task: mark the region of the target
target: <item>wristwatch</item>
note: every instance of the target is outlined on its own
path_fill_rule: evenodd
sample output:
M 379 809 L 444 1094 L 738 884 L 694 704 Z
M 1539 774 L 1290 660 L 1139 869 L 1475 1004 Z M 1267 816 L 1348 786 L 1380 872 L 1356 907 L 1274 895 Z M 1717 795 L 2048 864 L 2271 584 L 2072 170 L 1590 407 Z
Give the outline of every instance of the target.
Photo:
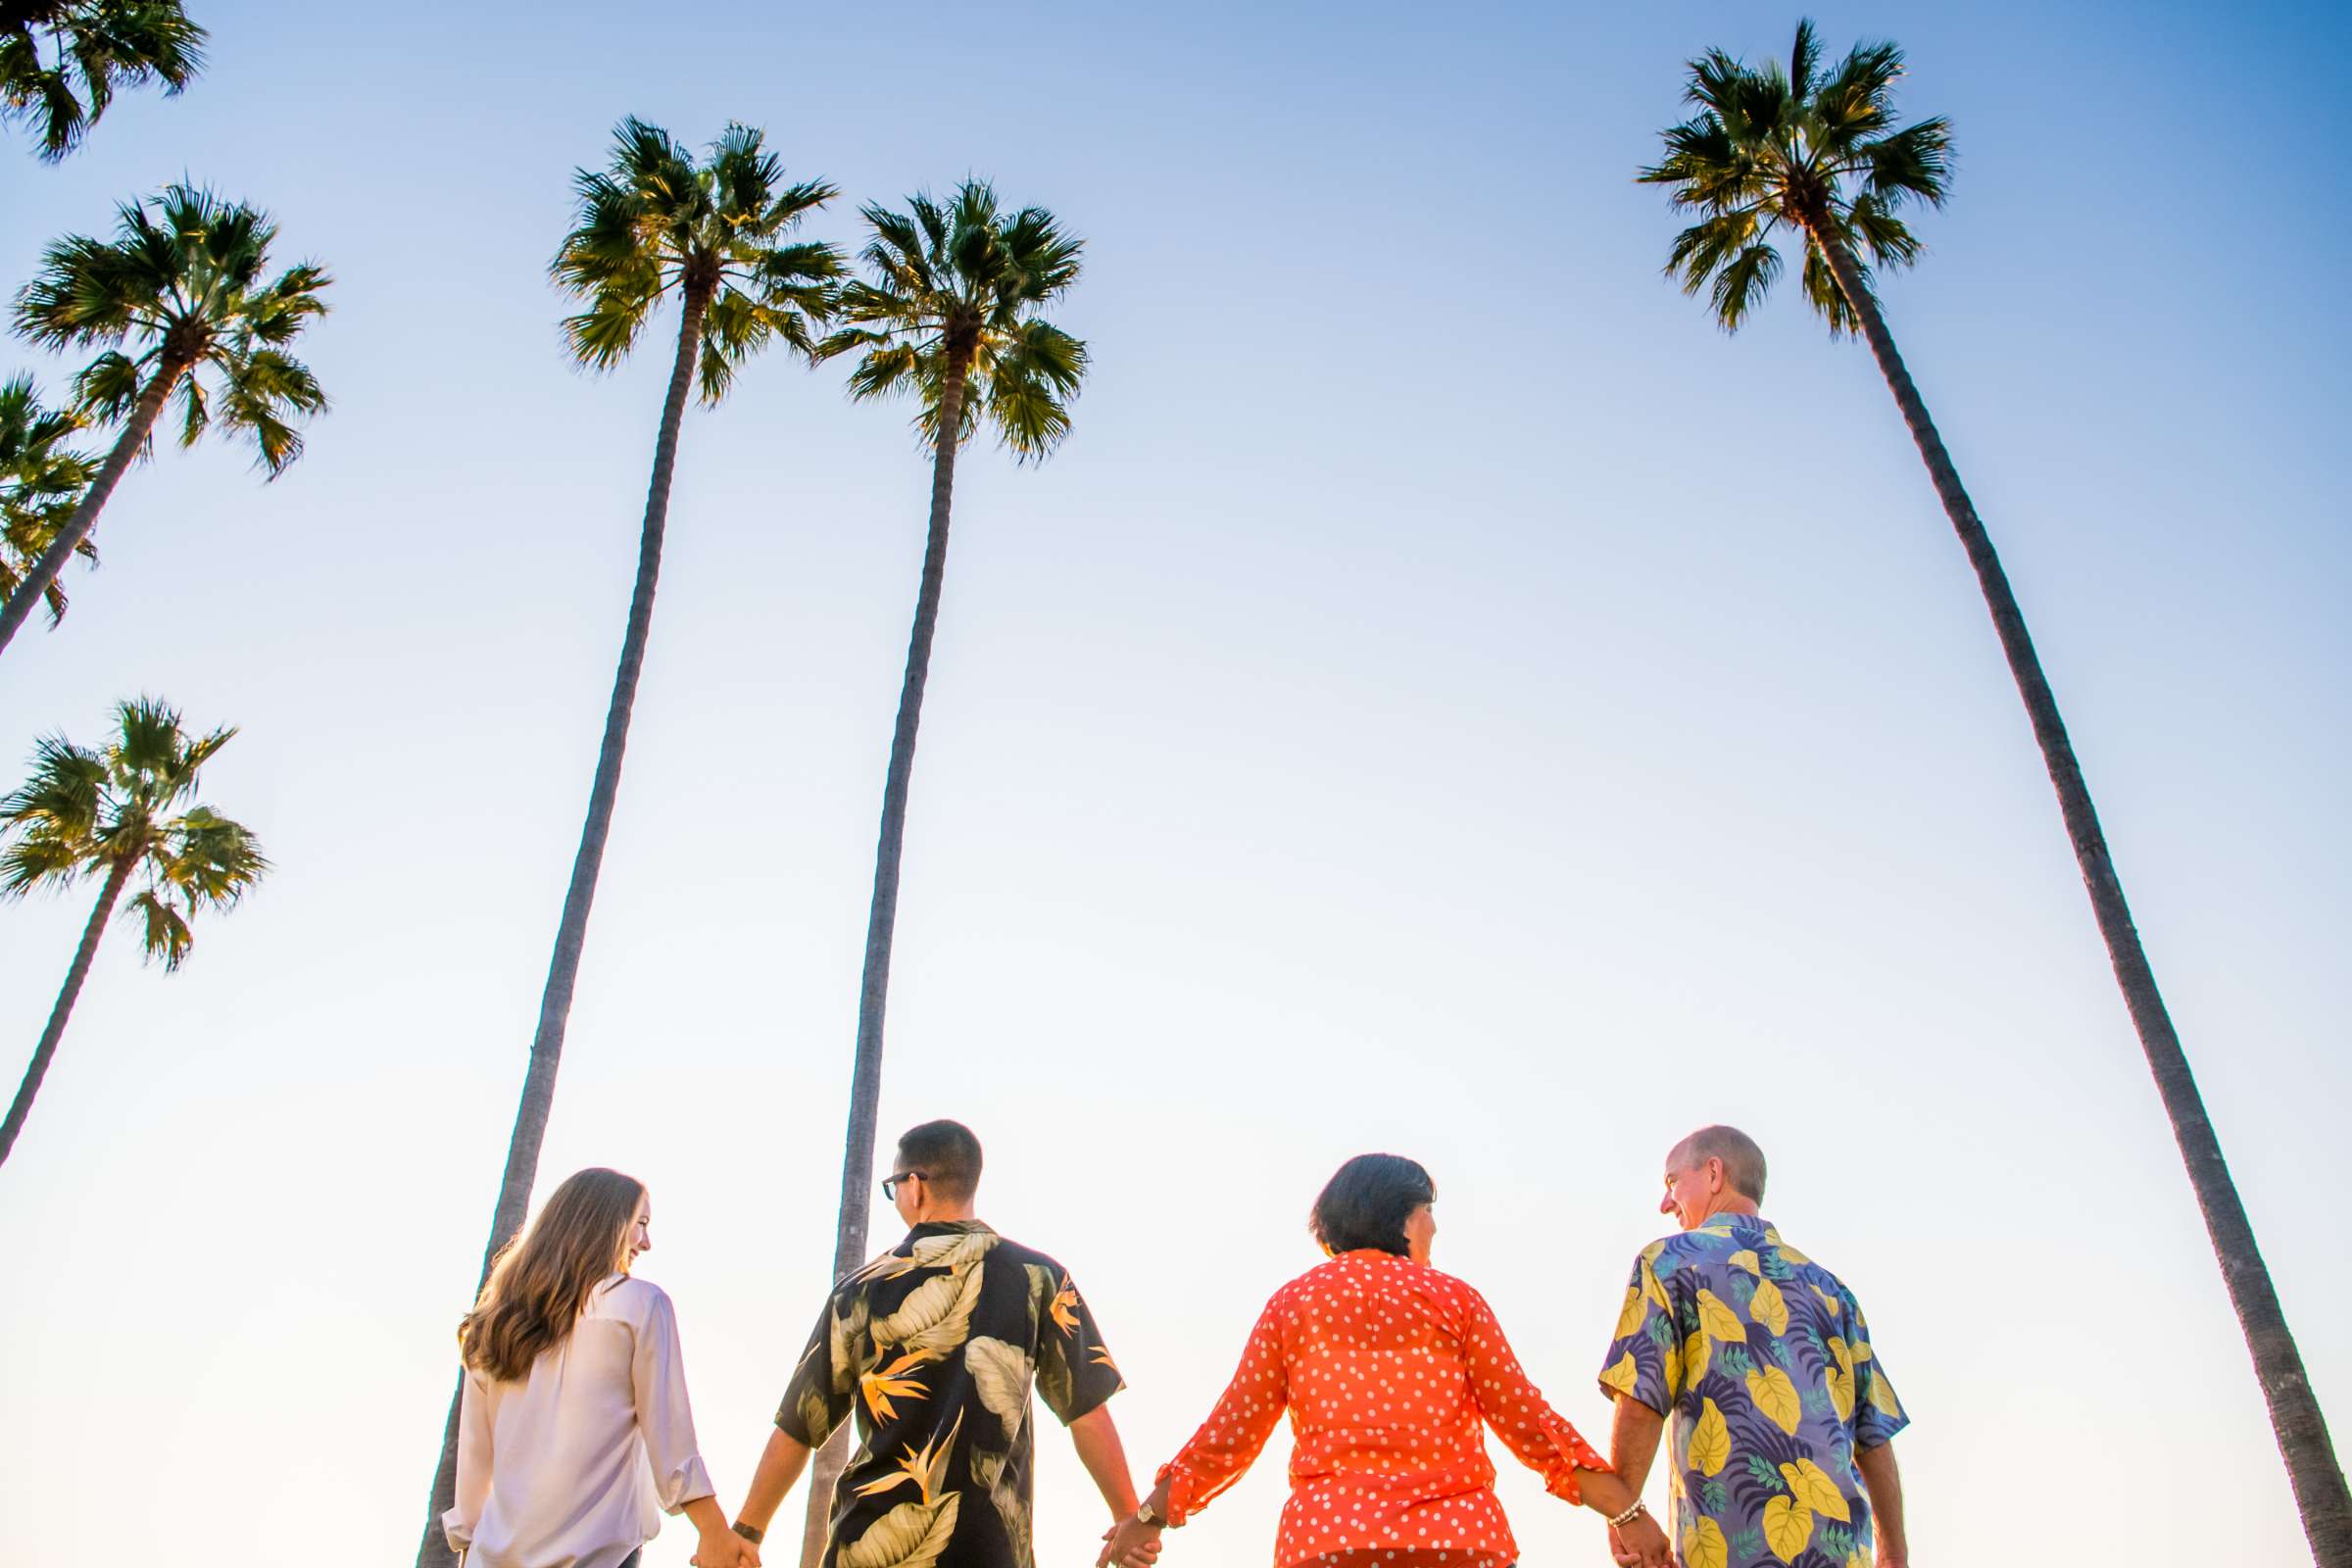
M 755 1545 L 760 1544 L 763 1540 L 764 1531 L 738 1520 L 731 1527 L 734 1532 Z
M 1137 1522 L 1148 1528 L 1165 1527 L 1167 1520 L 1154 1510 L 1148 1499 L 1139 1504 L 1134 1516 Z

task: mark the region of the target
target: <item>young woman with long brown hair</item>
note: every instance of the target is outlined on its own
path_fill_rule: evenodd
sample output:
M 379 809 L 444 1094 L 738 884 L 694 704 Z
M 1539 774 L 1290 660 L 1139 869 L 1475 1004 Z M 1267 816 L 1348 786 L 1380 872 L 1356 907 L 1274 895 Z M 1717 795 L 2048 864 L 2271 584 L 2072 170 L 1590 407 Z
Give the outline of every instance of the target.
M 685 1513 L 698 1530 L 701 1568 L 758 1568 L 757 1552 L 729 1528 L 697 1446 L 672 1303 L 660 1288 L 630 1275 L 635 1258 L 650 1249 L 650 1200 L 641 1182 L 615 1171 L 592 1167 L 559 1185 L 533 1222 L 501 1254 L 459 1335 L 465 1373 L 455 1506 L 444 1517 L 445 1534 L 469 1568 L 635 1568 L 641 1546 L 659 1532 L 661 1512 Z

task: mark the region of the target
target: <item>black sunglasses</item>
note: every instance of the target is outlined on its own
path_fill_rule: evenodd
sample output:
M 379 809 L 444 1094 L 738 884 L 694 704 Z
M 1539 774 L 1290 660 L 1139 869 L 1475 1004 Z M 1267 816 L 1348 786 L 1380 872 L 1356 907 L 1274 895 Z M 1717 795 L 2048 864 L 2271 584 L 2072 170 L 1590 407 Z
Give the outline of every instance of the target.
M 907 1171 L 895 1174 L 882 1180 L 881 1189 L 886 1200 L 895 1200 L 897 1188 L 900 1184 L 908 1180 L 927 1180 L 926 1174 L 919 1171 Z

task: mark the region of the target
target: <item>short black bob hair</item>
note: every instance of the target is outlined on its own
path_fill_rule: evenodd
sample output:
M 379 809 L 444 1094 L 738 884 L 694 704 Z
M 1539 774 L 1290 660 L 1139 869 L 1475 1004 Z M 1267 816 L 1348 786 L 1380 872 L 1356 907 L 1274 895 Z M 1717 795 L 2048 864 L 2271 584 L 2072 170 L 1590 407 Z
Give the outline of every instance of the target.
M 1367 1153 L 1350 1158 L 1333 1175 L 1316 1200 L 1309 1218 L 1310 1233 L 1333 1255 L 1356 1250 L 1375 1250 L 1400 1256 L 1409 1255 L 1403 1225 L 1417 1208 L 1435 1200 L 1435 1185 L 1425 1168 L 1410 1158 L 1387 1153 Z

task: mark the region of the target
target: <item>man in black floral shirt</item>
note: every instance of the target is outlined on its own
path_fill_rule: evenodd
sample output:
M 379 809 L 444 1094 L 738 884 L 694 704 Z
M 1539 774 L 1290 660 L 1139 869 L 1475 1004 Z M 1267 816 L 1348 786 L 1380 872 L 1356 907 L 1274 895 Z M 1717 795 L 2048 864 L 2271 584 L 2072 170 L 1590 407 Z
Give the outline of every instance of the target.
M 812 1452 L 853 1413 L 858 1444 L 835 1490 L 823 1568 L 1032 1568 L 1033 1447 L 1031 1388 L 1065 1426 L 1116 1522 L 1136 1509 L 1137 1494 L 1105 1401 L 1125 1386 L 1085 1302 L 1055 1260 L 1001 1237 L 973 1214 L 982 1152 L 976 1137 L 959 1123 L 936 1120 L 906 1133 L 884 1189 L 911 1230 L 901 1244 L 835 1287 L 791 1380 L 736 1527 L 757 1544 Z

